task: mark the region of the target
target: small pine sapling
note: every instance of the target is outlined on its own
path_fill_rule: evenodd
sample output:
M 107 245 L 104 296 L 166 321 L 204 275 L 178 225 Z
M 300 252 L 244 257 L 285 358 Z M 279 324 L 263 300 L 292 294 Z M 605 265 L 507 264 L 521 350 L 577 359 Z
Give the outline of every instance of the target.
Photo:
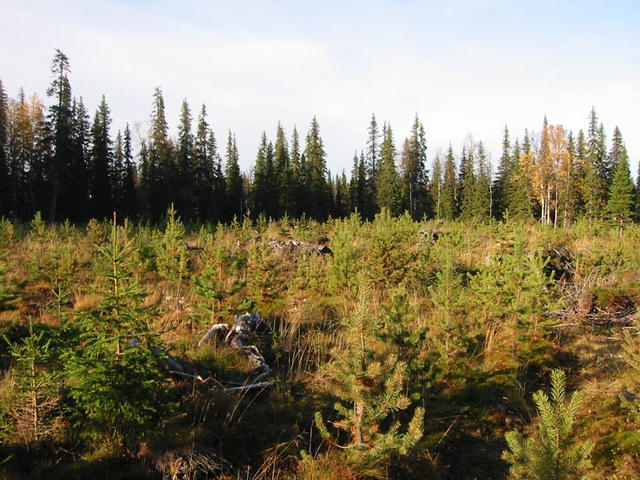
M 356 311 L 343 322 L 345 347 L 334 350 L 333 359 L 326 367 L 325 372 L 329 379 L 332 393 L 339 399 L 334 406 L 338 419 L 331 423 L 338 431 L 346 432 L 349 440 L 346 446 L 348 462 L 369 475 L 382 476 L 393 455 L 404 455 L 422 438 L 423 430 L 424 410 L 420 407 L 416 408 L 412 418 L 404 429 L 396 414 L 408 409 L 412 403 L 404 393 L 407 376 L 407 365 L 398 359 L 397 355 L 384 349 L 383 343 L 375 335 L 381 323 L 372 317 L 370 306 L 371 298 L 368 287 L 361 286 Z M 338 444 L 329 430 L 321 413 L 316 411 L 315 423 L 323 438 L 331 444 Z
M 573 432 L 576 416 L 582 400 L 582 393 L 576 390 L 569 400 L 565 400 L 566 381 L 565 372 L 555 368 L 551 373 L 551 392 L 549 396 L 541 390 L 532 395 L 539 414 L 536 431 L 527 438 L 515 430 L 504 435 L 509 449 L 503 452 L 502 458 L 510 464 L 509 478 L 516 480 L 563 480 L 588 478 L 586 474 L 591 466 L 590 456 L 594 446 L 591 441 L 577 442 Z

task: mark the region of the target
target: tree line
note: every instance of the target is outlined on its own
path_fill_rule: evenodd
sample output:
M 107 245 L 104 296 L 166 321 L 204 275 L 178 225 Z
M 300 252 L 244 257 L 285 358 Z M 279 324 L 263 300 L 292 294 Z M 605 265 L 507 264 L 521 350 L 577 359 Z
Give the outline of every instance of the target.
M 27 220 L 40 210 L 50 222 L 65 220 L 84 222 L 91 218 L 108 218 L 114 210 L 122 217 L 158 221 L 172 203 L 187 222 L 229 222 L 247 215 L 277 219 L 305 217 L 321 220 L 331 217 L 345 217 L 356 211 L 367 220 L 386 207 L 394 216 L 406 212 L 414 219 L 430 218 L 471 220 L 536 219 L 545 224 L 566 227 L 580 217 L 609 219 L 620 225 L 640 218 L 640 191 L 632 181 L 625 144 L 619 128 L 615 128 L 608 149 L 604 127 L 592 108 L 587 128 L 575 134 L 545 119 L 540 132 L 525 130 L 524 137 L 513 140 L 505 125 L 502 151 L 495 173 L 484 144 L 469 137 L 458 156 L 450 144 L 446 154 L 436 154 L 429 170 L 425 129 L 416 115 L 408 137 L 397 147 L 391 124 L 384 122 L 381 128 L 373 114 L 367 130 L 367 145 L 354 155 L 349 178 L 345 172 L 333 176 L 326 166 L 326 154 L 317 119 L 313 117 L 303 143 L 295 126 L 289 140 L 281 124 L 277 126 L 275 142 L 262 133 L 253 169 L 241 173 L 236 137 L 229 131 L 223 149 L 208 122 L 207 109 L 203 104 L 195 120 L 187 100 L 182 103 L 176 138 L 170 138 L 161 88 L 154 90 L 149 131 L 140 135 L 136 153 L 129 124 L 121 131 L 111 132 L 111 112 L 104 95 L 91 119 L 82 99 L 71 94 L 69 58 L 57 49 L 51 67 L 53 79 L 47 90 L 51 103 L 48 109 L 37 95 L 27 98 L 21 90 L 16 99 L 8 98 L 0 80 L 0 215 L 17 220 Z

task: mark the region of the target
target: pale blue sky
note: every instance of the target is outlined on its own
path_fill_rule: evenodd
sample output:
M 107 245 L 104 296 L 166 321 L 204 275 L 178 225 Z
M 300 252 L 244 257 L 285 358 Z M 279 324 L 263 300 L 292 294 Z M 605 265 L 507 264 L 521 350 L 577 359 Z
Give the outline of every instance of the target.
M 379 122 L 391 121 L 399 148 L 416 112 L 425 125 L 430 160 L 451 141 L 458 152 L 467 134 L 486 143 L 496 164 L 505 122 L 513 135 L 521 136 L 526 126 L 539 131 L 545 112 L 551 123 L 560 123 L 575 131 L 586 126 L 589 110 L 594 104 L 610 138 L 615 124 L 621 128 L 634 166 L 640 155 L 640 1 L 537 1 L 471 0 L 445 2 L 321 1 L 69 1 L 0 1 L 0 76 L 10 96 L 15 97 L 20 86 L 44 96 L 54 49 L 59 47 L 70 57 L 72 89 L 93 112 L 103 93 L 112 109 L 114 133 L 128 121 L 146 132 L 153 88 L 163 87 L 169 123 L 175 128 L 180 103 L 186 96 L 195 116 L 204 101 L 208 108 L 210 121 L 222 145 L 229 129 L 237 133 L 243 169 L 252 164 L 262 129 L 272 138 L 279 119 L 289 135 L 295 123 L 303 136 L 314 113 L 318 117 L 331 171 L 350 170 L 353 151 L 363 147 L 370 114 L 375 112 Z

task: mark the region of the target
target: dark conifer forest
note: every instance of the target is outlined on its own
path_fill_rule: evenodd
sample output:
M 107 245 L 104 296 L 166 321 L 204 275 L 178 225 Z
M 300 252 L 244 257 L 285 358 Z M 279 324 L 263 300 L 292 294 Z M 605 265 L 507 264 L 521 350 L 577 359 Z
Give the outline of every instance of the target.
M 161 87 L 149 93 L 149 129 L 143 132 L 129 124 L 116 131 L 105 95 L 92 113 L 73 88 L 69 57 L 56 49 L 45 96 L 8 95 L 0 81 L 0 478 L 219 479 L 527 479 L 640 478 L 640 345 L 638 309 L 640 302 L 640 189 L 634 184 L 622 131 L 602 124 L 594 107 L 586 106 L 584 129 L 574 132 L 545 117 L 534 130 L 495 132 L 504 140 L 495 165 L 484 142 L 469 139 L 460 151 L 431 152 L 428 132 L 416 114 L 408 132 L 397 132 L 390 123 L 373 115 L 361 128 L 366 139 L 340 172 L 330 172 L 318 116 L 288 132 L 278 122 L 274 139 L 262 133 L 251 169 L 243 171 L 235 132 L 214 132 L 207 105 L 181 105 L 173 139 Z

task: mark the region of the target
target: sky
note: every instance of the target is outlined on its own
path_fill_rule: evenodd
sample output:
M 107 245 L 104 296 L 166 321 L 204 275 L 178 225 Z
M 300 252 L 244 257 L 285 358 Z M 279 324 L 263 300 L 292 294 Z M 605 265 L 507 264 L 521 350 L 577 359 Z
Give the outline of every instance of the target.
M 350 172 L 353 155 L 365 146 L 370 115 L 391 124 L 399 150 L 417 114 L 426 129 L 429 164 L 437 153 L 446 151 L 450 142 L 457 154 L 470 135 L 486 144 L 495 167 L 499 160 L 504 126 L 508 126 L 512 137 L 522 137 L 525 128 L 540 131 L 545 113 L 550 123 L 576 131 L 587 126 L 589 111 L 594 106 L 610 140 L 615 126 L 620 127 L 635 171 L 640 155 L 640 5 L 637 0 L 620 1 L 504 0 L 417 1 L 306 1 L 136 0 L 58 1 L 0 0 L 0 77 L 9 96 L 15 98 L 20 88 L 43 97 L 51 79 L 50 64 L 57 47 L 70 58 L 72 89 L 93 114 L 103 94 L 111 108 L 114 132 L 129 122 L 142 137 L 148 132 L 153 90 L 162 87 L 168 120 L 175 136 L 181 102 L 186 98 L 195 118 L 204 102 L 220 145 L 224 145 L 229 129 L 237 135 L 241 166 L 247 172 L 253 163 L 263 129 L 272 140 L 279 121 L 289 136 L 295 124 L 303 139 L 315 114 L 327 154 L 327 164 L 333 173 Z

